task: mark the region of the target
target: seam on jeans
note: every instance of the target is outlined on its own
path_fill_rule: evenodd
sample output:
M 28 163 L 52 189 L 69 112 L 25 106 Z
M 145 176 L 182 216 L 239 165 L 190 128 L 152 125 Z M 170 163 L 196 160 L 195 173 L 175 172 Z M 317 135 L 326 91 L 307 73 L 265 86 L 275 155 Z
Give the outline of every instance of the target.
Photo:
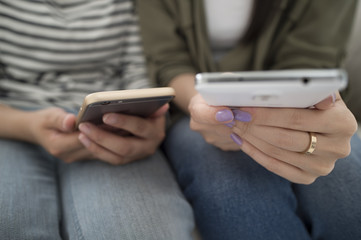
M 74 204 L 72 191 L 73 189 L 70 183 L 70 196 L 71 196 L 68 202 L 70 205 L 71 203 L 71 212 L 74 222 L 77 238 L 77 239 L 81 240 L 85 240 L 84 236 L 82 232 L 78 217 L 76 213 L 75 204 Z
M 67 199 L 66 203 L 71 206 L 71 216 L 74 222 L 74 225 L 73 225 L 75 229 L 76 239 L 81 240 L 85 240 L 85 238 L 82 232 L 78 217 L 76 213 L 75 206 L 73 199 L 72 188 L 71 184 L 70 183 L 69 190 L 69 199 Z M 60 191 L 61 188 L 60 183 L 60 176 L 59 177 L 59 188 L 59 198 L 64 200 L 62 195 L 62 191 Z M 58 175 L 60 175 L 59 172 L 60 171 L 62 171 L 59 166 L 61 164 L 65 164 L 60 160 L 59 164 L 58 163 Z M 62 212 L 64 212 L 64 208 L 63 205 L 65 204 L 64 201 L 60 201 L 61 205 Z M 64 227 L 65 229 L 65 225 L 64 223 Z M 70 240 L 70 236 L 68 236 L 69 238 Z

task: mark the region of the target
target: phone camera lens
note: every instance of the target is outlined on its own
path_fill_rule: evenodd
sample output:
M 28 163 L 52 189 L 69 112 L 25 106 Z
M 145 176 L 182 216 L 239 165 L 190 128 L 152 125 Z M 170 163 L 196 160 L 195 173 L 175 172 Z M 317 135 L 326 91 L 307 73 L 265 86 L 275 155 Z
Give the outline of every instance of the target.
M 307 85 L 309 82 L 310 81 L 309 78 L 303 78 L 302 80 L 305 85 Z

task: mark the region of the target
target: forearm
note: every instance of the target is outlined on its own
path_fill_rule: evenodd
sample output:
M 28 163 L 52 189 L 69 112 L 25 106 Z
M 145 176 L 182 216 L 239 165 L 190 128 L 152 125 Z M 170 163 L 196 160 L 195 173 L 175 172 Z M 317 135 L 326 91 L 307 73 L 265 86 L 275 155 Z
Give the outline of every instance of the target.
M 24 111 L 18 110 L 5 105 L 0 104 L 0 138 L 5 138 L 19 140 L 32 142 L 30 131 L 29 133 L 29 123 L 30 119 L 28 115 L 30 114 Z
M 195 74 L 186 73 L 177 76 L 170 82 L 169 86 L 174 88 L 176 92 L 176 96 L 174 100 L 175 104 L 186 113 L 189 113 L 188 107 L 190 100 L 197 92 L 194 87 L 194 82 Z

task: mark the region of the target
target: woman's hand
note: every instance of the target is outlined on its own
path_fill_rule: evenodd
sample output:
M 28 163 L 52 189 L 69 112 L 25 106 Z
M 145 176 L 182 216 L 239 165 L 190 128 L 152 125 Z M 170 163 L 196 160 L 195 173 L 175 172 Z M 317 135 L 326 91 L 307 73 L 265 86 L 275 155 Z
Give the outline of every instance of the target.
M 112 113 L 103 115 L 103 121 L 108 127 L 105 128 L 96 126 L 90 123 L 81 123 L 79 126 L 80 132 L 79 139 L 88 150 L 96 157 L 101 160 L 115 165 L 128 163 L 129 162 L 146 157 L 155 153 L 156 150 L 165 136 L 165 114 L 169 108 L 169 104 L 166 104 L 158 110 L 158 111 L 148 118 L 143 118 L 129 115 Z M 111 127 L 113 131 L 105 130 Z M 124 131 L 131 134 L 124 135 Z M 122 131 L 122 135 L 118 133 Z
M 260 164 L 270 171 L 295 183 L 310 184 L 315 181 L 318 177 L 327 175 L 333 170 L 335 163 L 338 159 L 346 157 L 350 152 L 350 139 L 357 129 L 357 123 L 351 112 L 346 107 L 339 94 L 338 94 L 333 105 L 329 98 L 318 104 L 312 109 L 286 109 L 264 108 L 239 108 L 240 111 L 250 115 L 252 120 L 248 122 L 244 122 L 238 121 L 232 129 L 236 137 L 236 141 L 240 146 L 241 150 L 245 152 Z M 310 144 L 310 132 L 315 133 L 317 140 L 316 148 L 312 154 L 304 154 Z
M 80 160 L 92 158 L 92 154 L 80 143 L 78 139 L 79 131 L 74 131 L 74 128 L 76 119 L 75 115 L 66 112 L 59 108 L 48 108 L 46 109 L 25 113 L 29 121 L 29 135 L 26 140 L 40 145 L 44 148 L 51 154 L 65 162 L 72 162 Z
M 202 135 L 206 142 L 226 151 L 234 151 L 239 150 L 239 147 L 230 137 L 232 133 L 232 128 L 235 124 L 235 117 L 233 113 L 230 108 L 224 107 L 219 107 L 209 106 L 201 96 L 200 94 L 196 94 L 195 96 L 191 98 L 188 109 L 191 117 L 190 124 L 191 129 L 198 132 Z

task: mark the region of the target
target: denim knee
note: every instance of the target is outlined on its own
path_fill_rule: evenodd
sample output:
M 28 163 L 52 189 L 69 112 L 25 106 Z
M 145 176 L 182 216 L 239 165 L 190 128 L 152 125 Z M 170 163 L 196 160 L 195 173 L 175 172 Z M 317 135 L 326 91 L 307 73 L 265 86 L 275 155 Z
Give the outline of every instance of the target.
M 58 226 L 59 226 L 60 217 L 58 209 L 59 205 L 58 198 L 56 174 L 56 164 L 43 150 L 36 146 L 28 143 L 10 140 L 0 139 L 0 208 L 1 212 L 0 217 L 0 233 L 1 239 L 60 239 Z

